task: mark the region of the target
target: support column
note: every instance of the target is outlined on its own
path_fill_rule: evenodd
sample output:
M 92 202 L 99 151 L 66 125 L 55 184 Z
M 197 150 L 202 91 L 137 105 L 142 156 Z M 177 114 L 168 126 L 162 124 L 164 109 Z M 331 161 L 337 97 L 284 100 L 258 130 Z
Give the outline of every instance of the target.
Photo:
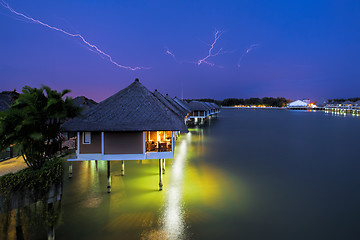
M 121 163 L 121 176 L 124 176 L 125 172 L 125 166 L 124 162 L 126 161 L 122 160 Z
M 72 178 L 72 163 L 70 160 L 69 165 L 69 178 Z
M 80 151 L 80 132 L 77 132 L 77 147 L 76 145 L 77 149 L 76 147 L 76 153 L 77 157 L 79 157 Z
M 109 194 L 111 191 L 111 181 L 110 166 L 110 161 L 107 161 L 107 178 L 108 182 L 107 191 Z
M 163 174 L 165 174 L 165 159 L 163 159 L 163 164 L 162 171 L 163 169 Z
M 48 226 L 48 240 L 55 240 L 55 230 L 54 226 L 50 226 L 49 228 Z
M 55 240 L 55 229 L 52 223 L 49 227 L 48 225 L 48 240 Z M 53 213 L 54 211 L 54 203 L 52 202 L 50 203 L 48 203 L 48 211 L 49 213 Z
M 11 145 L 9 149 L 10 153 L 8 154 L 10 154 L 10 158 L 13 158 L 14 156 L 13 152 L 13 148 Z
M 162 191 L 163 184 L 163 180 L 162 165 L 162 159 L 159 159 L 159 191 Z

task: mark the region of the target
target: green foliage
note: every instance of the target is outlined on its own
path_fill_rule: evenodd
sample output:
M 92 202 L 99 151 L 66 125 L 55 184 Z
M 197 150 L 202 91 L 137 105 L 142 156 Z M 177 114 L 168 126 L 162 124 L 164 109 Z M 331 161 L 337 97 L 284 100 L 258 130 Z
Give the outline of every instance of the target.
M 355 98 L 342 99 L 344 98 L 338 99 L 329 99 L 328 102 L 331 103 L 341 103 L 346 101 L 355 102 L 360 100 L 360 97 L 353 97 Z
M 245 105 L 249 106 L 252 105 L 262 105 L 274 107 L 282 107 L 286 105 L 286 103 L 290 102 L 290 101 L 282 97 L 272 98 L 274 97 L 265 97 L 261 99 L 259 98 L 254 98 L 244 99 L 230 98 L 224 99 L 221 104 L 222 106 L 226 106 Z
M 282 107 L 287 106 L 285 105 L 291 101 L 286 99 L 287 98 L 279 97 L 275 98 L 271 97 L 265 97 L 261 99 L 259 98 L 251 98 L 247 99 L 229 98 L 222 100 L 224 101 L 206 98 L 202 99 L 195 99 L 189 100 L 191 99 L 185 99 L 185 101 L 189 102 L 193 100 L 198 101 L 209 102 L 213 102 L 219 105 L 224 106 L 247 105 L 245 106 L 256 105 L 262 105 L 274 107 Z
M 43 195 L 48 192 L 51 186 L 54 185 L 61 184 L 63 179 L 64 169 L 63 164 L 63 160 L 59 158 L 55 158 L 48 161 L 39 169 L 27 168 L 16 173 L 12 173 L 5 175 L 0 178 L 0 195 L 5 199 L 10 199 L 13 194 L 17 193 L 21 193 L 30 192 L 34 194 L 39 196 Z
M 61 93 L 44 86 L 38 89 L 25 86 L 22 91 L 17 100 L 7 111 L 0 113 L 0 149 L 6 149 L 9 145 L 14 144 L 23 157 L 28 166 L 33 168 L 38 169 L 60 149 L 61 140 L 60 136 L 60 126 L 66 119 L 75 117 L 79 114 L 80 108 L 73 106 L 72 99 L 68 97 L 63 99 L 66 94 L 71 90 L 63 90 Z

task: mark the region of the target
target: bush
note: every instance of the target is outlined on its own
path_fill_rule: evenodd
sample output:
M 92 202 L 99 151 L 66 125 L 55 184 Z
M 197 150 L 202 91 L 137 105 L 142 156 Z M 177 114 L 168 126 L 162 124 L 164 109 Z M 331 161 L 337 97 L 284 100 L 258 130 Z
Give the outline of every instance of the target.
M 27 168 L 16 173 L 12 173 L 5 175 L 0 178 L 0 196 L 2 196 L 4 200 L 9 200 L 11 196 L 17 193 L 23 193 L 30 192 L 36 196 L 41 196 L 47 193 L 53 185 L 61 184 L 63 179 L 64 168 L 62 159 L 57 157 L 46 162 L 43 167 L 39 169 Z

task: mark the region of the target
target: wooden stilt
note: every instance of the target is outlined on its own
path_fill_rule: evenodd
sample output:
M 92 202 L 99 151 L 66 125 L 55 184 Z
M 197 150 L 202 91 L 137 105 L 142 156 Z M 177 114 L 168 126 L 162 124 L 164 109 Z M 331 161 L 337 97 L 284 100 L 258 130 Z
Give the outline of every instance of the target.
M 54 226 L 50 226 L 48 229 L 48 240 L 55 240 L 55 230 Z
M 121 162 L 121 176 L 124 176 L 125 172 L 125 168 L 124 161 L 123 159 Z
M 55 238 L 55 229 L 53 225 L 51 224 L 52 225 L 48 226 L 48 240 L 54 240 Z M 53 213 L 54 211 L 54 206 L 53 202 L 49 202 L 47 208 L 48 206 L 48 211 L 49 213 Z
M 17 208 L 16 211 L 16 239 L 24 239 L 23 229 L 22 226 L 21 219 L 20 210 L 21 212 L 20 208 Z
M 163 183 L 163 179 L 162 166 L 163 168 L 162 163 L 162 159 L 159 159 L 159 191 L 162 191 Z
M 163 174 L 165 174 L 165 159 L 163 159 Z
M 107 161 L 107 178 L 108 182 L 107 191 L 109 194 L 111 191 L 111 181 L 110 166 L 110 161 Z
M 98 168 L 98 162 L 99 161 L 95 160 L 95 165 L 97 171 Z
M 69 165 L 69 178 L 72 178 L 72 163 L 70 160 Z

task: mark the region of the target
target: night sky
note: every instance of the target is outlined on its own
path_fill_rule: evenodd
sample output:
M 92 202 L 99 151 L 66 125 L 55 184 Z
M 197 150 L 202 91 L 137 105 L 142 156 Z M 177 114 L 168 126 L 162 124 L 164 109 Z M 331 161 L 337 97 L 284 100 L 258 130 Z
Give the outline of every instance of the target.
M 245 1 L 136 1 L 100 0 L 96 1 L 58 0 L 53 1 L 37 0 L 8 0 L 7 2 L 15 10 L 33 18 L 75 34 L 79 33 L 89 42 L 108 54 L 119 64 L 134 67 L 142 66 L 150 68 L 133 71 L 117 67 L 105 57 L 92 51 L 79 39 L 31 22 L 12 13 L 4 7 L 0 5 L 0 90 L 20 90 L 25 85 L 38 87 L 44 84 L 58 90 L 67 88 L 72 90 L 71 96 L 84 95 L 97 101 L 101 101 L 130 84 L 136 78 L 151 90 L 157 89 L 164 94 L 187 98 L 214 98 L 219 100 L 230 97 L 242 98 L 255 97 L 286 97 L 291 99 L 306 98 L 317 100 L 325 98 L 360 97 L 360 1 L 305 1 L 257 1 L 253 0 Z M 213 55 L 221 50 L 220 54 L 206 59 L 211 65 L 204 63 L 198 65 L 198 61 L 206 56 L 214 39 L 216 31 L 223 32 L 214 46 Z M 165 53 L 169 49 L 176 57 Z M 245 53 L 254 44 L 253 49 Z

